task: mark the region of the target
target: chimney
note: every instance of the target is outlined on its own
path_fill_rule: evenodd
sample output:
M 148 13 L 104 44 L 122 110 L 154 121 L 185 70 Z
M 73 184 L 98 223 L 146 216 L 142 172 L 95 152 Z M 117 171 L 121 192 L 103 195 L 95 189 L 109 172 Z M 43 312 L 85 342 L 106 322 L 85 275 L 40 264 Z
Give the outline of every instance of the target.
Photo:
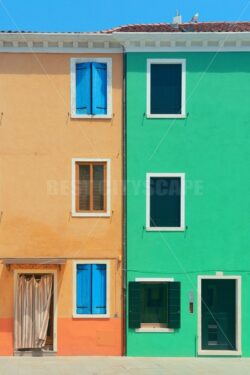
M 195 13 L 193 17 L 191 19 L 190 23 L 198 23 L 199 21 L 199 13 L 197 13 L 199 12 Z
M 174 17 L 173 18 L 172 24 L 177 25 L 182 24 L 182 16 L 180 15 L 178 9 L 176 12 L 176 16 Z

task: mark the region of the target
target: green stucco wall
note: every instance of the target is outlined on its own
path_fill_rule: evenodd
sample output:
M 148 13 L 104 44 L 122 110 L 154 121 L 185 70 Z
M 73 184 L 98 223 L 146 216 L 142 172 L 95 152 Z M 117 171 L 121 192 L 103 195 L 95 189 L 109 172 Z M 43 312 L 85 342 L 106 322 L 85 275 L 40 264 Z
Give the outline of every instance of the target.
M 134 281 L 136 277 L 172 277 L 181 282 L 181 328 L 173 333 L 137 333 L 129 328 L 127 332 L 127 355 L 132 356 L 197 356 L 197 275 L 215 275 L 215 271 L 222 271 L 227 275 L 242 276 L 242 356 L 250 356 L 250 53 L 232 53 L 128 53 L 126 59 L 127 90 L 126 94 L 127 108 L 126 133 L 127 145 L 127 281 Z M 168 119 L 147 119 L 145 114 L 146 110 L 146 58 L 185 58 L 187 66 L 186 83 L 187 118 L 178 120 Z M 145 231 L 146 219 L 146 196 L 145 192 L 147 172 L 184 172 L 186 176 L 186 189 L 185 220 L 187 228 L 185 232 L 149 232 Z M 194 314 L 189 313 L 189 291 L 194 291 Z

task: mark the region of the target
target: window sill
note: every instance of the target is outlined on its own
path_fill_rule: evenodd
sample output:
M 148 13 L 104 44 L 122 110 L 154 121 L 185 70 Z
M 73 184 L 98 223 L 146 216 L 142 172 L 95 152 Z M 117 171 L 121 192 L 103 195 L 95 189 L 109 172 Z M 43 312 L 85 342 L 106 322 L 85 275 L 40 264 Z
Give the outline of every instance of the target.
M 241 356 L 242 354 L 243 353 L 239 350 L 198 350 L 198 355 L 203 356 Z
M 173 333 L 174 331 L 174 329 L 166 328 L 139 328 L 134 330 L 136 331 L 134 332 L 143 333 Z
M 110 317 L 110 315 L 108 314 L 74 314 L 72 315 L 73 319 L 109 319 Z
M 13 356 L 18 357 L 35 357 L 33 356 L 39 357 L 43 357 L 56 356 L 57 354 L 57 350 L 47 350 L 41 349 L 43 350 L 36 349 L 32 349 L 30 350 L 14 350 Z
M 188 116 L 185 114 L 147 114 L 147 118 L 152 119 L 150 118 L 155 119 L 184 119 Z
M 147 225 L 146 230 L 147 231 L 167 231 L 176 232 L 185 231 L 185 226 L 177 227 L 148 227 Z
M 95 212 L 89 213 L 73 212 L 72 213 L 72 217 L 110 217 L 110 213 L 109 212 L 103 213 L 99 212 L 101 213 L 93 213 Z
M 76 119 L 97 119 L 95 118 L 104 119 L 111 119 L 112 117 L 112 115 L 111 114 L 103 115 L 83 115 L 71 114 L 71 118 Z

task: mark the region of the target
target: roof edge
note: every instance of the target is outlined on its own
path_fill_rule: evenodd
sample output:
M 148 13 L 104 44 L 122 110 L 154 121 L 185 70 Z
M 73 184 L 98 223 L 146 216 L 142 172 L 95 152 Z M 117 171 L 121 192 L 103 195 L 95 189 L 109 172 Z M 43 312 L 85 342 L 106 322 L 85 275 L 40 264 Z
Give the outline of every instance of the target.
M 11 52 L 48 53 L 108 53 L 137 52 L 178 51 L 244 51 L 250 51 L 250 31 L 244 32 L 148 32 L 114 32 L 110 34 L 100 33 L 24 33 L 14 32 L 12 33 L 0 32 L 0 52 Z

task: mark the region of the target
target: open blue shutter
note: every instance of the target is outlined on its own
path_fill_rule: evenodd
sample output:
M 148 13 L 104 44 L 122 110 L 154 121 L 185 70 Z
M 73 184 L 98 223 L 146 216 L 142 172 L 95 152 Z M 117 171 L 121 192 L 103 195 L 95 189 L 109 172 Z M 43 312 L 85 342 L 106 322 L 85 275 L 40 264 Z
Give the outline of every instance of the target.
M 76 114 L 91 114 L 91 64 L 89 63 L 80 63 L 76 64 Z
M 95 314 L 106 314 L 106 265 L 102 264 L 93 264 L 92 267 L 92 313 Z
M 92 63 L 92 113 L 95 114 L 103 114 L 103 115 L 107 114 L 107 64 L 103 63 Z
M 91 314 L 91 265 L 89 264 L 78 264 L 77 267 L 77 313 L 80 314 Z

